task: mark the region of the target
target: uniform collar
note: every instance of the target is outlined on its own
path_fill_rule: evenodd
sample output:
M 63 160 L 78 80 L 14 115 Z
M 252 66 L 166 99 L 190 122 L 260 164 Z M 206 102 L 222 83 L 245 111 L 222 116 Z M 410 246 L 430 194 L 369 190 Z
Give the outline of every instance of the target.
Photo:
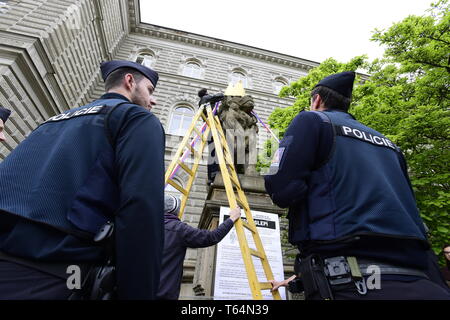
M 333 109 L 329 108 L 331 109 L 327 109 L 323 111 L 330 112 L 338 112 L 342 114 L 342 113 L 346 115 L 346 116 L 351 118 L 355 120 L 357 119 L 351 114 L 342 110 L 337 109 Z
M 119 99 L 124 100 L 130 102 L 132 102 L 129 99 L 122 95 L 118 93 L 110 92 L 111 93 L 106 93 L 101 96 L 100 99 Z

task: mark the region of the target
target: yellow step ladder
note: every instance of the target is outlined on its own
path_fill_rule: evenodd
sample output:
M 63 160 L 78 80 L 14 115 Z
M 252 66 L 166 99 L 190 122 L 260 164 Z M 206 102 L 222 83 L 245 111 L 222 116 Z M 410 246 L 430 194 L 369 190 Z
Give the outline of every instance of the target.
M 207 112 L 207 116 L 204 115 L 205 105 L 202 105 L 195 115 L 190 126 L 166 172 L 165 179 L 165 183 L 171 185 L 182 193 L 181 205 L 179 217 L 181 218 L 184 212 L 189 194 L 194 181 L 195 177 L 210 131 L 213 137 L 216 153 L 221 171 L 230 208 L 235 208 L 239 206 L 244 210 L 247 222 L 239 219 L 234 223 L 253 299 L 258 300 L 263 299 L 261 291 L 273 289 L 270 282 L 260 282 L 257 276 L 252 256 L 260 259 L 267 281 L 274 279 L 273 274 L 266 255 L 246 197 L 241 187 L 238 176 L 235 169 L 229 148 L 218 117 L 214 115 L 209 104 L 206 108 Z M 174 171 L 181 167 L 189 176 L 185 190 L 173 180 Z M 249 247 L 244 228 L 248 229 L 252 235 L 256 250 Z M 183 160 L 188 153 L 194 154 L 194 163 L 190 169 Z M 193 141 L 189 141 L 194 131 L 197 135 L 192 139 L 201 139 L 200 147 L 195 150 Z M 206 125 L 204 131 L 198 129 L 197 126 L 202 118 Z M 272 292 L 272 295 L 275 300 L 281 300 L 278 290 Z
M 182 193 L 181 200 L 181 205 L 179 215 L 180 220 L 182 219 L 185 209 L 189 194 L 195 179 L 196 173 L 200 163 L 204 149 L 208 141 L 208 136 L 211 129 L 206 124 L 204 132 L 202 132 L 197 128 L 202 118 L 207 124 L 207 119 L 203 113 L 204 107 L 202 106 L 195 115 L 186 133 L 165 173 L 165 185 L 169 184 Z M 175 173 L 178 168 L 182 168 L 189 176 L 185 189 L 172 179 Z M 188 154 L 194 154 L 194 165 L 190 169 L 183 160 Z M 194 143 L 196 139 L 200 139 L 201 141 L 199 149 L 195 149 Z M 190 140 L 193 133 L 195 133 L 196 137 L 192 137 L 192 141 Z

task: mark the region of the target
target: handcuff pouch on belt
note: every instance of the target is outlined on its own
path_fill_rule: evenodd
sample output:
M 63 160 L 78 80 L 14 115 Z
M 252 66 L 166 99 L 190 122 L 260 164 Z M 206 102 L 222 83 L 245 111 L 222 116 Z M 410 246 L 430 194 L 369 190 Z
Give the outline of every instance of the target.
M 305 297 L 307 298 L 318 294 L 322 299 L 329 300 L 333 298 L 331 286 L 347 284 L 353 282 L 355 285 L 359 294 L 363 295 L 367 293 L 367 289 L 357 261 L 355 257 L 348 257 L 340 256 L 323 259 L 317 255 L 311 255 L 301 260 L 297 254 L 294 267 L 297 278 L 289 283 L 289 291 L 293 293 L 297 293 L 305 291 Z
M 107 222 L 94 237 L 94 241 L 105 249 L 107 258 L 104 264 L 92 266 L 88 273 L 82 286 L 82 289 L 75 292 L 69 297 L 69 300 L 112 300 L 116 298 L 116 270 L 114 262 L 114 224 L 111 222 Z
M 297 255 L 294 268 L 297 275 L 297 278 L 293 284 L 289 286 L 289 290 L 294 289 L 304 289 L 306 299 L 314 295 L 319 295 L 323 299 L 328 300 L 333 299 L 332 292 L 326 276 L 324 272 L 324 262 L 318 255 L 312 255 L 300 260 L 299 255 Z

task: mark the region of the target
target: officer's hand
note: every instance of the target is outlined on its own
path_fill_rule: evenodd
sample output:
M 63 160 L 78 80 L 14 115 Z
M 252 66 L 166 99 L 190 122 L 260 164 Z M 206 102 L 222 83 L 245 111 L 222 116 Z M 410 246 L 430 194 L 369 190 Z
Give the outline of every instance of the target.
M 241 215 L 241 209 L 242 208 L 238 207 L 233 209 L 229 212 L 230 216 L 230 220 L 231 218 L 234 223 L 237 219 L 239 219 Z

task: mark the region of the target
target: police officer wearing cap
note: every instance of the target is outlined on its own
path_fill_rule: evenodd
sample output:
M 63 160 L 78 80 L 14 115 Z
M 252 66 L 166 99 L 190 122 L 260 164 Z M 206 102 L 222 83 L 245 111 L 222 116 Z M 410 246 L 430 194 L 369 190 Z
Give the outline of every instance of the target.
M 4 126 L 11 113 L 11 111 L 10 110 L 3 107 L 0 107 L 0 142 L 2 142 L 6 140 L 3 130 L 4 130 Z
M 154 299 L 158 289 L 164 237 L 163 218 L 164 196 L 164 160 L 165 138 L 164 131 L 158 119 L 149 111 L 156 102 L 152 96 L 158 80 L 158 73 L 144 66 L 130 61 L 110 61 L 102 63 L 101 70 L 107 93 L 91 103 L 52 117 L 35 129 L 0 165 L 0 299 L 67 299 L 74 296 L 75 290 L 88 291 L 88 275 L 93 267 L 104 264 L 110 257 L 105 245 L 100 242 L 105 226 L 114 226 L 114 232 L 107 237 L 113 248 L 113 258 L 116 269 L 115 280 L 117 299 Z
M 314 88 L 311 95 L 311 111 L 299 113 L 289 126 L 271 164 L 269 173 L 265 178 L 266 190 L 276 205 L 289 209 L 289 241 L 300 249 L 296 264 L 297 278 L 292 277 L 286 281 L 272 281 L 274 289 L 282 285 L 289 285 L 292 290 L 305 291 L 306 299 L 449 299 L 450 295 L 427 275 L 428 253 L 429 246 L 424 227 L 417 208 L 414 195 L 409 179 L 405 160 L 399 148 L 391 141 L 380 133 L 362 124 L 347 112 L 350 104 L 355 72 L 343 72 L 324 78 Z

